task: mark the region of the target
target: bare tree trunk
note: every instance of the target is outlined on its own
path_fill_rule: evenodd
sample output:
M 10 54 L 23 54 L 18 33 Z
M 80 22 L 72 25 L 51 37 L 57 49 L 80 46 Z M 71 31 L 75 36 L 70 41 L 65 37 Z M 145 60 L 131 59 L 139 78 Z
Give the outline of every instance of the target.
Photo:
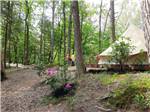
M 10 33 L 12 33 L 8 31 L 10 31 L 11 23 L 10 25 L 11 21 L 11 15 L 10 17 L 11 9 L 11 4 L 9 0 L 7 3 L 7 8 L 6 19 L 5 32 L 5 37 L 4 50 L 4 66 L 6 69 L 6 64 L 7 58 L 9 58 L 7 54 L 7 49 L 8 43 L 10 39 L 10 35 L 11 37 Z
M 4 50 L 4 66 L 6 69 L 6 65 L 7 55 L 7 49 L 8 37 L 7 39 L 8 35 L 8 23 L 6 23 L 5 30 L 5 37 Z
M 44 19 L 43 21 L 44 17 L 44 5 L 43 3 L 43 8 L 41 20 L 40 31 L 41 29 L 40 33 L 41 31 L 40 40 L 40 54 L 39 52 L 40 57 L 39 55 L 40 59 L 39 57 L 40 62 L 43 61 L 43 23 Z
M 55 10 L 55 1 L 52 1 L 52 23 L 51 34 L 50 47 L 50 63 L 53 63 L 54 49 L 54 22 L 55 14 L 54 16 Z
M 11 57 L 11 40 L 9 38 L 8 45 L 8 67 L 10 67 L 10 63 L 12 62 Z M 10 31 L 10 33 L 11 33 L 11 32 Z M 10 34 L 9 33 L 9 35 L 10 35 Z
M 76 57 L 76 63 L 77 71 L 79 75 L 85 72 L 85 67 L 84 63 L 82 50 L 81 43 L 81 34 L 80 27 L 79 12 L 78 1 L 72 1 L 72 9 L 73 13 L 74 25 L 74 31 L 75 43 Z
M 15 58 L 16 67 L 18 67 L 18 42 L 19 40 L 17 35 L 14 41 L 14 46 Z
M 4 60 L 4 54 L 2 50 L 1 52 L 1 68 L 0 66 L 1 72 L 1 81 L 5 80 L 6 79 L 7 79 L 5 71 Z
M 11 16 L 9 18 L 9 22 L 8 35 L 9 42 L 8 43 L 8 58 L 9 66 L 10 68 L 10 64 L 12 60 L 11 59 L 11 42 L 12 38 L 11 40 L 12 27 L 11 29 L 12 20 L 13 6 L 13 1 L 11 4 L 9 16 Z
M 9 66 L 10 68 L 10 64 L 12 60 L 11 57 L 11 42 L 12 38 L 11 40 L 12 36 L 11 38 L 12 30 L 12 23 L 13 9 L 13 2 L 11 2 L 10 5 L 10 7 L 8 11 L 8 34 L 7 32 L 8 38 L 7 36 L 8 40 L 8 60 Z
M 76 53 L 75 52 L 75 40 L 73 43 L 72 50 L 72 54 Z
M 27 23 L 27 45 L 26 43 L 27 47 L 27 55 L 26 53 L 27 64 L 29 64 L 29 23 Z
M 27 65 L 29 64 L 29 4 L 27 0 L 25 2 L 26 9 L 26 13 L 25 16 L 26 14 L 25 21 L 25 33 L 24 46 L 24 64 Z
M 81 32 L 81 37 L 82 35 L 83 27 L 83 23 L 84 17 L 83 12 L 81 12 L 81 26 L 80 24 Z
M 70 9 L 69 21 L 68 32 L 68 54 L 70 58 L 71 55 L 71 39 L 72 25 L 72 6 L 71 4 Z
M 107 13 L 106 18 L 104 25 L 104 29 L 103 32 L 105 32 L 106 28 L 109 15 L 110 11 L 110 7 Z
M 60 61 L 61 58 L 62 50 L 62 43 L 63 33 L 63 29 L 60 25 L 59 28 L 60 26 L 60 34 L 59 47 L 58 60 L 60 66 L 61 59 Z
M 150 0 L 143 0 L 142 9 L 143 24 L 144 36 L 146 40 L 146 46 L 148 50 L 148 54 L 149 62 L 150 64 Z
M 43 53 L 44 63 L 46 63 L 46 39 L 44 37 L 43 41 L 44 45 L 43 46 Z
M 36 46 L 34 49 L 34 58 L 33 63 L 36 63 L 36 56 L 37 52 L 36 51 Z
M 64 66 L 66 63 L 66 16 L 65 9 L 66 5 L 64 0 L 63 2 L 63 16 L 64 22 L 63 20 L 64 24 L 64 32 L 63 30 L 64 36 Z
M 99 54 L 101 52 L 102 42 L 101 41 L 102 37 L 101 24 L 102 11 L 103 0 L 101 0 L 100 6 L 99 19 Z
M 15 57 L 14 55 L 14 61 L 13 61 L 16 65 L 17 68 L 18 66 L 18 60 L 19 62 L 18 55 L 18 47 L 19 39 L 17 34 L 13 39 L 12 42 L 13 40 L 13 45 L 14 51 L 15 55 L 14 53 Z M 20 19 L 20 18 L 19 17 L 19 19 Z
M 110 16 L 111 30 L 111 40 L 113 43 L 116 39 L 115 34 L 115 15 L 114 4 L 114 0 L 110 0 Z

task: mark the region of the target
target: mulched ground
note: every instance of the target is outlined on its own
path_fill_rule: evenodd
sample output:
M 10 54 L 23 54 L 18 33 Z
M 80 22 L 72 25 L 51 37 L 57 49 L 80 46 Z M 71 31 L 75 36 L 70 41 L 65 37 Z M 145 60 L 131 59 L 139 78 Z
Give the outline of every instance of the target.
M 51 94 L 49 89 L 46 85 L 42 85 L 41 83 L 41 79 L 37 74 L 37 70 L 29 69 L 25 69 L 23 70 L 22 70 L 10 72 L 7 74 L 8 80 L 2 82 L 1 85 L 1 112 L 67 112 L 66 105 L 62 104 L 54 105 L 56 106 L 50 105 L 44 105 L 41 103 L 44 96 Z

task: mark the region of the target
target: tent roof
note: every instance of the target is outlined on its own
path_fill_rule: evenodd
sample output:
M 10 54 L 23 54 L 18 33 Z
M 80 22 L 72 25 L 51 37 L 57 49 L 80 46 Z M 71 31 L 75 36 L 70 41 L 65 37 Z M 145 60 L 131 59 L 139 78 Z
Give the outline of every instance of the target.
M 131 45 L 135 47 L 130 55 L 134 55 L 140 53 L 141 51 L 142 49 L 142 51 L 147 52 L 147 47 L 146 49 L 145 43 L 144 32 L 135 26 L 134 25 L 130 25 L 126 31 L 125 31 L 121 37 L 123 37 L 123 41 L 128 42 L 129 42 L 128 39 L 130 40 Z M 111 51 L 112 51 L 112 47 L 113 43 L 112 45 L 100 54 L 99 53 L 100 58 L 102 56 L 109 56 Z M 117 43 L 119 39 L 120 40 L 122 39 L 120 38 L 116 41 L 114 42 Z

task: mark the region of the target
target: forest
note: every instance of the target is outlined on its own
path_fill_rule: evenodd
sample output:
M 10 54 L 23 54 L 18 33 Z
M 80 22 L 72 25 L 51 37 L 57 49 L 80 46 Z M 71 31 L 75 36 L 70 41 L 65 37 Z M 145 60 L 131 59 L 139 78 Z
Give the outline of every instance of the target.
M 0 36 L 1 42 L 1 111 L 4 112 L 149 112 L 150 110 L 150 0 L 68 0 L 8 0 L 0 0 L 1 8 Z

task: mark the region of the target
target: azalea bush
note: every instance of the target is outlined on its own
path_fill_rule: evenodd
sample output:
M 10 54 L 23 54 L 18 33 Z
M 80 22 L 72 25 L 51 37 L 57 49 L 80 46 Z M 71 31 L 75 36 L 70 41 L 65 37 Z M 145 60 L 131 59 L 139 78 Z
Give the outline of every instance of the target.
M 52 90 L 52 95 L 56 97 L 58 97 L 66 95 L 70 93 L 74 90 L 75 90 L 76 86 L 76 84 L 74 78 L 70 75 L 65 72 L 64 68 L 60 70 L 58 70 L 55 68 L 48 68 L 46 72 L 47 72 L 48 77 L 46 78 L 45 83 L 49 85 Z

